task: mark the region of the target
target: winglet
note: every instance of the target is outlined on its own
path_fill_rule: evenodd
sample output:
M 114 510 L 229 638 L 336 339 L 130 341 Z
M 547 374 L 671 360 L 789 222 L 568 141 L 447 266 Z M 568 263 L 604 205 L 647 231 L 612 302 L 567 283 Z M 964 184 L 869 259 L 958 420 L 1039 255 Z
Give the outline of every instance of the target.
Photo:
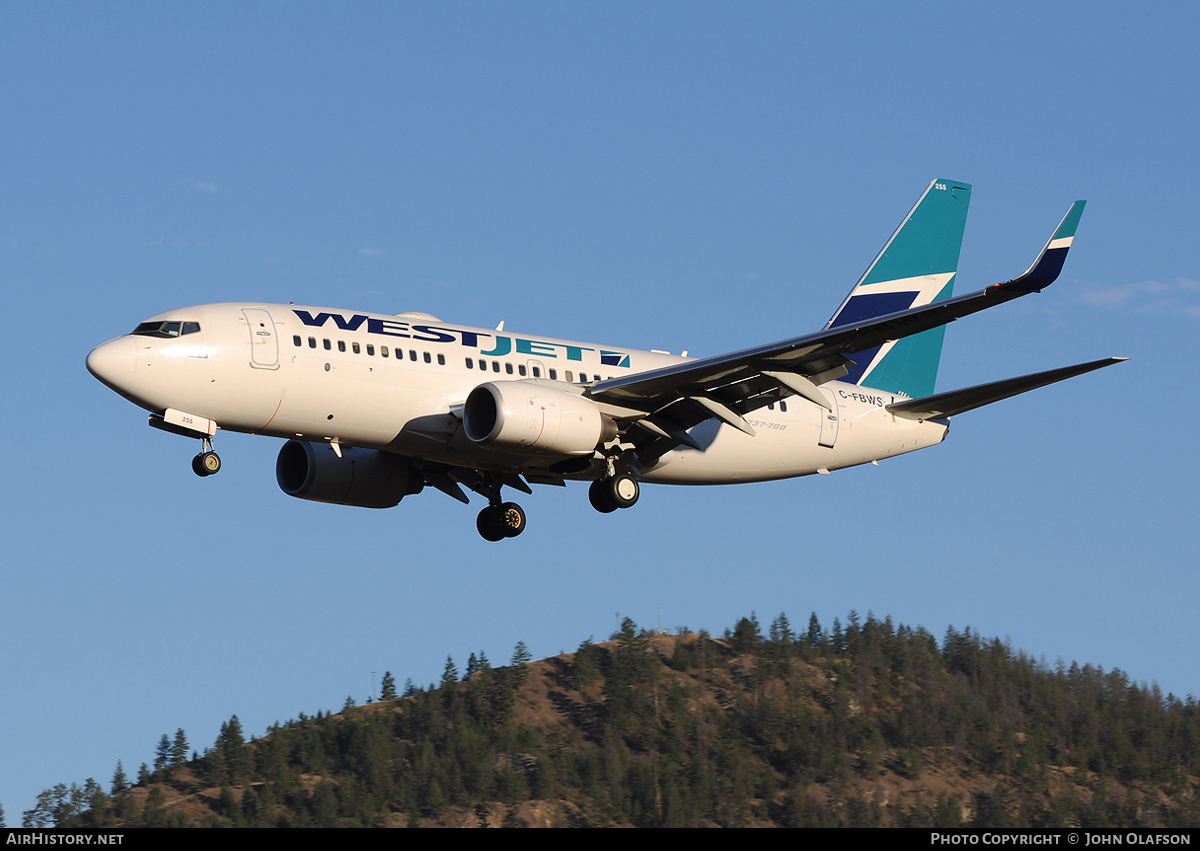
M 1004 283 L 993 285 L 1021 294 L 1040 290 L 1054 282 L 1062 270 L 1069 249 L 1073 241 L 1086 201 L 1080 199 L 1072 205 L 1052 236 L 1029 269 L 1020 276 Z

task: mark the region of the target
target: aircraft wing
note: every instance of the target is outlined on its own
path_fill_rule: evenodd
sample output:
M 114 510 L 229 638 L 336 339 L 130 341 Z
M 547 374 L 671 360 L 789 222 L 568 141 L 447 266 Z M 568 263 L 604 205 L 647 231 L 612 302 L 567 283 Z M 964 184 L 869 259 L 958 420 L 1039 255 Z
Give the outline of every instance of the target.
M 954 416 L 977 408 L 1073 377 L 1127 360 L 1123 357 L 1111 357 L 1099 360 L 930 396 L 919 399 L 895 403 L 886 406 L 888 411 L 901 418 L 917 420 Z
M 829 405 L 817 386 L 846 374 L 853 354 L 890 341 L 917 334 L 1050 286 L 1060 273 L 1086 202 L 1075 202 L 1029 269 L 1018 277 L 974 292 L 906 310 L 861 320 L 782 341 L 596 383 L 587 394 L 596 401 L 627 413 L 616 418 L 635 421 L 646 433 L 645 439 L 664 438 L 678 444 L 692 445 L 686 429 L 713 416 L 752 435 L 754 431 L 741 415 L 795 393 L 827 409 Z

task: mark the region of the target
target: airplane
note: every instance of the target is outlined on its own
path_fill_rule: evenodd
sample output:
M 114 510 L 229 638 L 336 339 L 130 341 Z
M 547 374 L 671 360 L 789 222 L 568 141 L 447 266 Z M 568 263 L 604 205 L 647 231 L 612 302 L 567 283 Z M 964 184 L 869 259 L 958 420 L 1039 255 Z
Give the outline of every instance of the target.
M 287 495 L 327 503 L 376 508 L 390 507 L 430 486 L 468 504 L 463 486 L 488 499 L 477 519 L 477 531 L 489 542 L 514 537 L 526 530 L 525 512 L 501 494 L 504 487 L 532 494 L 530 484 L 564 485 L 568 480 L 590 481 L 589 502 L 602 513 L 628 508 L 638 502 L 641 483 L 705 485 L 785 479 L 867 464 L 941 443 L 957 414 L 1125 360 L 1113 357 L 949 392 L 933 393 L 946 323 L 1043 289 L 1058 278 L 1086 203 L 1075 201 L 1027 272 L 966 295 L 952 296 L 972 186 L 939 178 L 931 183 L 821 331 L 702 359 L 524 334 L 450 324 L 424 313 L 380 314 L 285 304 L 243 303 L 207 304 L 160 313 L 89 352 L 86 366 L 97 379 L 149 413 L 149 425 L 202 441 L 192 469 L 203 478 L 221 470 L 212 442 L 217 429 L 284 438 L 276 463 L 276 482 Z

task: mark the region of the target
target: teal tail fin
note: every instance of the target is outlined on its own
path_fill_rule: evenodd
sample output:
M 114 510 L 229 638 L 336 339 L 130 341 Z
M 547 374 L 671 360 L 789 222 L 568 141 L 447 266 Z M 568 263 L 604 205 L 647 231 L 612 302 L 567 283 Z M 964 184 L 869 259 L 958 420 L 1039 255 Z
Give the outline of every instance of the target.
M 827 329 L 842 326 L 947 299 L 952 293 L 971 192 L 970 184 L 938 178 L 932 182 L 827 324 Z M 919 397 L 933 393 L 944 334 L 942 326 L 850 355 L 855 364 L 843 380 L 881 390 Z

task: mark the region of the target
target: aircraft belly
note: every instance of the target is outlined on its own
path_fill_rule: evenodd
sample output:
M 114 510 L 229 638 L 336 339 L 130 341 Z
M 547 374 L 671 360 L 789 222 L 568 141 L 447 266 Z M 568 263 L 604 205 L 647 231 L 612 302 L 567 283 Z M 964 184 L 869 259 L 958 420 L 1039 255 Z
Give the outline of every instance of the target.
M 653 483 L 694 485 L 768 481 L 809 475 L 863 464 L 937 444 L 945 437 L 949 425 L 932 421 L 922 422 L 899 420 L 877 406 L 840 404 L 840 426 L 835 446 L 823 446 L 821 418 L 827 413 L 813 404 L 772 420 L 750 420 L 756 431 L 753 437 L 710 419 L 690 432 L 704 448 L 699 450 L 683 447 L 667 453 L 652 467 L 643 471 L 642 480 Z
M 650 471 L 643 471 L 642 478 L 648 482 L 678 484 L 706 484 L 766 481 L 813 474 L 834 451 L 817 445 L 820 428 L 816 406 L 805 406 L 811 409 L 771 418 L 747 416 L 756 434 L 751 436 L 715 420 L 709 420 L 693 428 L 690 433 L 703 448 L 699 450 L 683 447 L 668 452 Z

